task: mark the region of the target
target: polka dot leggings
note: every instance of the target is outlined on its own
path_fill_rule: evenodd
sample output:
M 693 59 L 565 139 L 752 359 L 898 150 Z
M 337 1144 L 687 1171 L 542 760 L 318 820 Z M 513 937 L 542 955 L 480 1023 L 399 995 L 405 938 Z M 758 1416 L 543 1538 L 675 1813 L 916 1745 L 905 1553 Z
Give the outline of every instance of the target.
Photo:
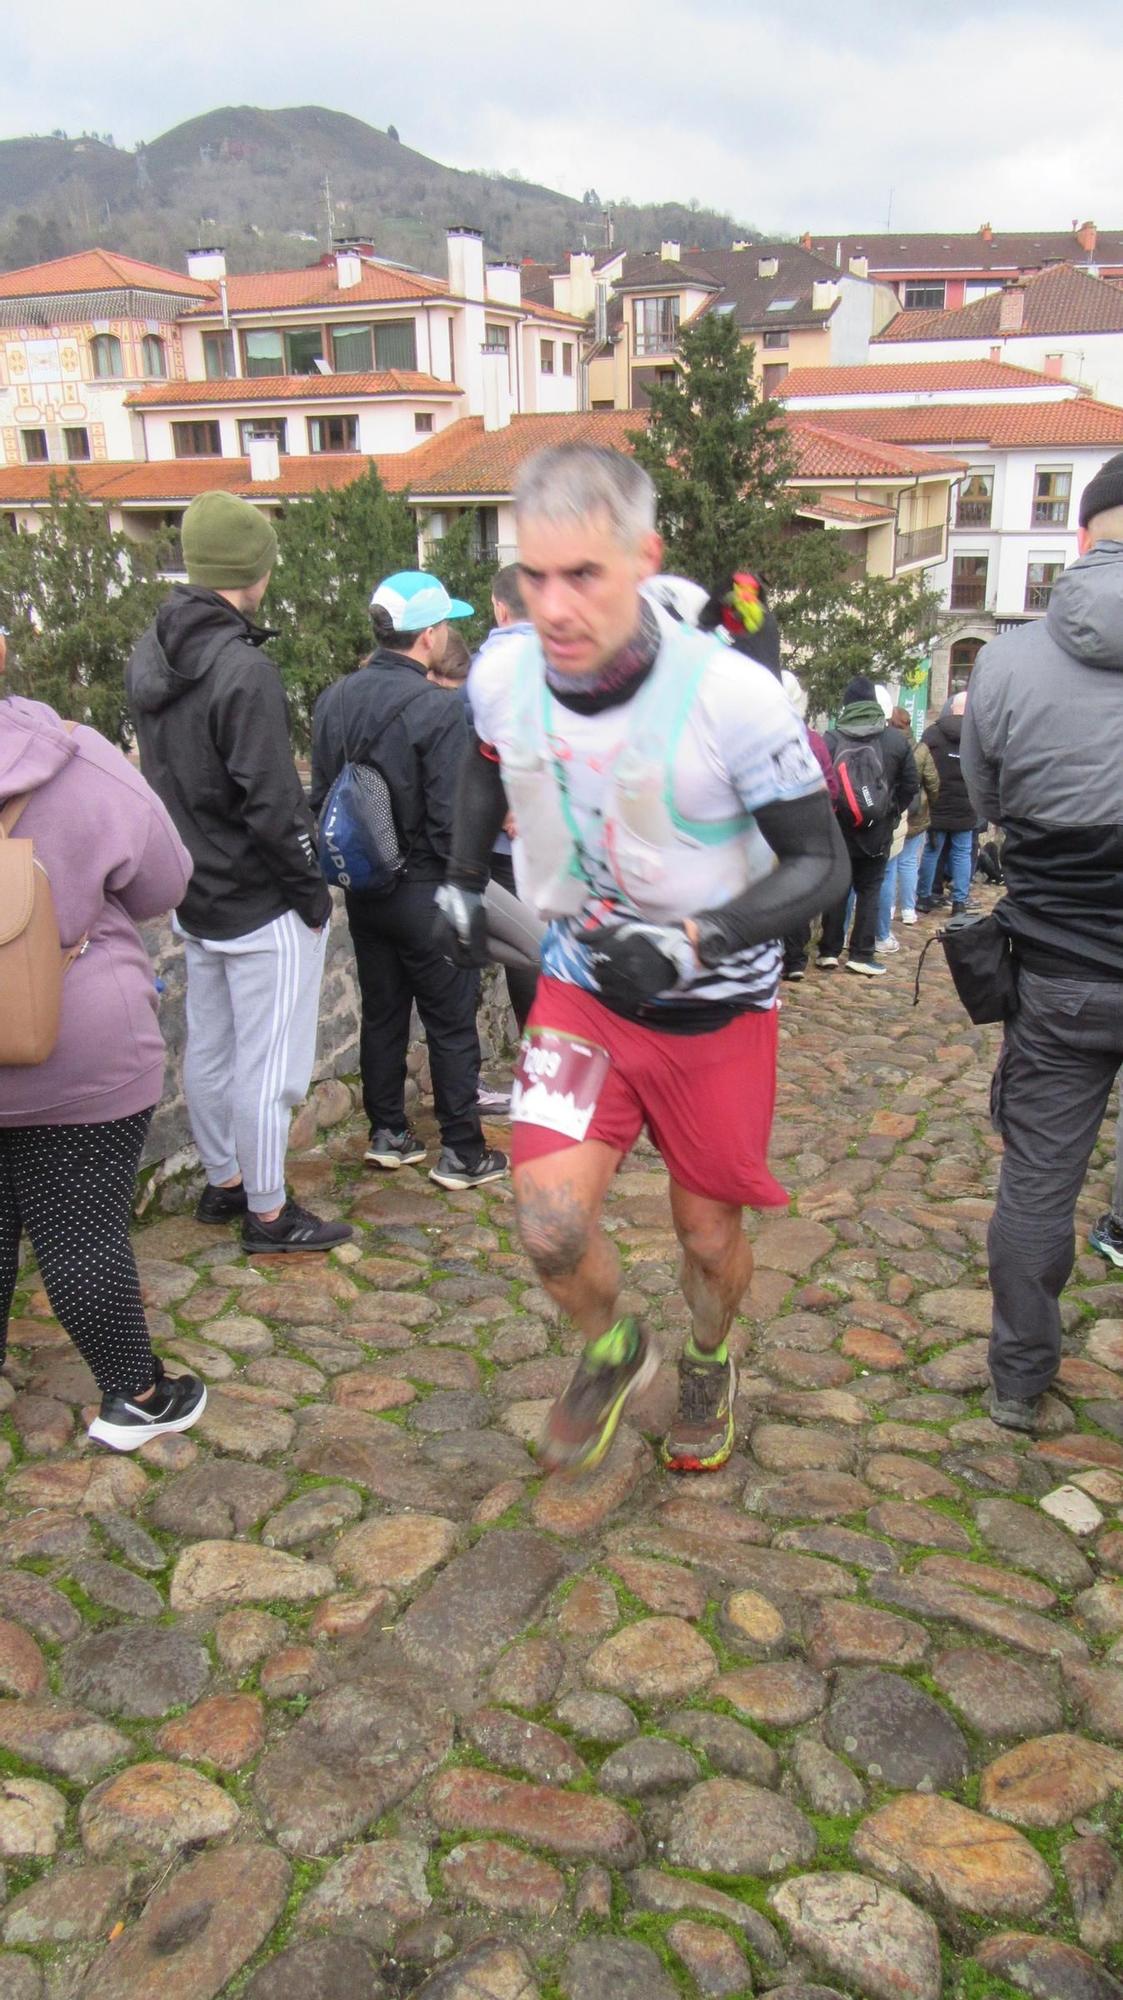
M 154 1381 L 155 1367 L 129 1233 L 137 1167 L 153 1112 L 149 1109 L 127 1118 L 94 1124 L 0 1128 L 0 1360 L 17 1276 L 21 1233 L 27 1231 L 53 1312 L 82 1355 L 103 1392 L 141 1393 Z

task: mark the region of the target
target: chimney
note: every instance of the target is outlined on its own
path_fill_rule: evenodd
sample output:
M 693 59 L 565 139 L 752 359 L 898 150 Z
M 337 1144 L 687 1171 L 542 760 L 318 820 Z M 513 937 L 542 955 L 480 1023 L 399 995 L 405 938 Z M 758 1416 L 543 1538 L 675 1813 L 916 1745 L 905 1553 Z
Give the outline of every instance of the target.
M 356 287 L 360 282 L 362 275 L 362 265 L 360 256 L 354 249 L 338 247 L 335 252 L 336 281 L 338 290 L 343 291 Z
M 809 253 L 812 248 L 812 237 L 809 232 L 805 232 L 800 239 L 800 247 Z
M 823 280 L 815 279 L 812 286 L 812 312 L 826 312 L 837 302 L 838 290 L 834 281 L 830 279 Z
M 988 244 L 992 242 L 993 238 L 993 230 L 989 221 L 981 225 L 979 230 L 979 234 L 982 241 Z
M 471 227 L 454 225 L 447 231 L 447 249 L 450 290 L 453 296 L 480 303 L 486 298 L 485 287 L 482 232 Z
M 662 261 L 673 262 L 678 262 L 681 255 L 681 242 L 674 240 L 668 239 L 661 242 L 660 251 L 660 257 Z
M 778 257 L 771 255 L 758 257 L 758 279 L 773 279 L 778 275 L 779 267 Z
M 999 332 L 1005 335 L 1020 332 L 1023 323 L 1025 302 L 1025 288 L 1020 283 L 1013 283 L 1003 289 L 1000 300 Z
M 849 257 L 848 264 L 849 275 L 864 280 L 868 279 L 869 273 L 868 257 L 863 254 Z
M 521 306 L 521 274 L 517 264 L 507 263 L 488 264 L 485 274 L 486 295 L 488 300 L 498 304 Z
M 579 316 L 586 316 L 595 309 L 594 257 L 591 252 L 571 252 L 569 256 L 568 297 L 567 310 Z M 555 287 L 555 306 L 558 301 Z
M 1002 344 L 995 343 L 990 346 L 988 353 L 988 359 L 993 363 L 999 363 L 1003 360 Z
M 224 248 L 219 246 L 193 248 L 187 254 L 187 272 L 192 278 L 200 280 L 217 280 L 226 276 L 226 261 Z
M 732 252 L 742 252 L 746 250 L 751 246 L 747 239 L 735 239 L 731 245 Z
M 276 437 L 263 435 L 259 436 L 251 435 L 248 441 L 248 453 L 251 483 L 275 483 L 279 480 L 279 446 Z
M 1080 247 L 1088 257 L 1093 257 L 1096 248 L 1097 238 L 1096 225 L 1090 221 L 1084 221 L 1075 232 L 1076 239 Z
M 483 421 L 485 433 L 494 433 L 509 426 L 512 414 L 512 404 L 508 357 L 506 353 L 485 351 L 482 355 Z

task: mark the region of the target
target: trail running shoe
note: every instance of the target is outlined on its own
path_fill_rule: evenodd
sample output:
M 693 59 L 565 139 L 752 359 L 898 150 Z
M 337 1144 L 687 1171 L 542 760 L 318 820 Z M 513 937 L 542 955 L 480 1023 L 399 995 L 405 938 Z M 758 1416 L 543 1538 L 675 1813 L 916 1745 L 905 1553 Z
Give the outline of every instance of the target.
M 1088 1240 L 1091 1248 L 1117 1267 L 1123 1267 L 1123 1227 L 1109 1210 L 1099 1218 L 1090 1232 Z
M 119 1451 L 133 1451 L 153 1437 L 187 1430 L 194 1425 L 205 1409 L 207 1398 L 206 1386 L 192 1375 L 173 1377 L 164 1375 L 161 1369 L 153 1395 L 145 1402 L 135 1401 L 120 1393 L 102 1395 L 99 1414 L 89 1426 L 88 1437 Z
M 850 957 L 847 961 L 846 968 L 848 972 L 871 978 L 881 977 L 885 975 L 887 968 L 880 964 L 874 959 L 858 959 Z
M 201 1194 L 195 1210 L 195 1220 L 208 1224 L 225 1224 L 232 1220 L 239 1219 L 247 1212 L 247 1198 L 244 1185 L 240 1183 L 231 1187 L 216 1186 L 208 1183 Z
M 386 1128 L 375 1129 L 364 1155 L 365 1164 L 394 1172 L 404 1165 L 416 1163 L 425 1157 L 426 1148 L 408 1125 L 398 1133 Z
M 837 956 L 829 954 L 825 955 L 819 954 L 817 961 L 818 969 L 831 971 L 837 969 L 839 964 L 839 960 Z
M 680 1361 L 678 1402 L 674 1418 L 661 1447 L 662 1462 L 669 1470 L 701 1472 L 718 1470 L 731 1456 L 734 1440 L 734 1406 L 737 1383 L 737 1366 L 730 1355 L 723 1361 L 698 1358 L 686 1351 Z
M 241 1235 L 244 1249 L 252 1256 L 287 1253 L 326 1252 L 349 1240 L 354 1233 L 350 1224 L 323 1220 L 290 1199 L 275 1220 L 266 1222 L 251 1212 L 243 1220 Z
M 586 1345 L 571 1381 L 549 1412 L 538 1455 L 546 1471 L 582 1471 L 594 1468 L 603 1458 L 615 1434 L 626 1400 L 652 1382 L 659 1365 L 660 1354 L 641 1323 L 629 1317 L 622 1320 L 608 1334 Z M 611 1358 L 613 1347 L 624 1349 L 620 1358 Z
M 430 1169 L 429 1178 L 439 1185 L 450 1190 L 471 1189 L 502 1178 L 509 1171 L 508 1155 L 497 1149 L 486 1149 L 475 1163 L 467 1162 L 451 1148 L 445 1147 L 441 1152 L 436 1167 Z
M 480 1112 L 493 1118 L 503 1118 L 510 1114 L 511 1090 L 493 1089 L 481 1083 L 477 1090 L 476 1104 Z

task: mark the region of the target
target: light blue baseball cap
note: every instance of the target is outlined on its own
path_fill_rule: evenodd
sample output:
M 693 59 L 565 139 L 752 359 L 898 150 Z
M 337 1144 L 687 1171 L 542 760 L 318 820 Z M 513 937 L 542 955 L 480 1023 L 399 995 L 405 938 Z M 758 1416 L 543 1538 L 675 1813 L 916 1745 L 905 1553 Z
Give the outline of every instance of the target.
M 395 573 L 381 582 L 372 595 L 369 606 L 383 608 L 390 617 L 396 632 L 418 632 L 446 620 L 471 617 L 474 607 L 463 601 L 452 598 L 438 578 L 428 573 L 414 571 Z

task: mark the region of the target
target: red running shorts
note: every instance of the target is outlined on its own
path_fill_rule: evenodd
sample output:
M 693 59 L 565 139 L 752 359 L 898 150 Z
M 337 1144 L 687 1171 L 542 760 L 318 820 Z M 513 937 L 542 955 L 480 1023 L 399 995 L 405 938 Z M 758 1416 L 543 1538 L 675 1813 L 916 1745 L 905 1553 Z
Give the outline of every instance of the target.
M 598 1140 L 626 1156 L 646 1126 L 674 1181 L 695 1194 L 727 1204 L 763 1208 L 785 1206 L 789 1196 L 768 1170 L 767 1153 L 775 1101 L 778 1010 L 744 1012 L 716 1031 L 694 1034 L 669 1034 L 619 1017 L 581 988 L 543 975 L 527 1025 L 576 1036 L 607 1051 L 610 1066 L 584 1140 Z M 512 1126 L 513 1168 L 581 1142 L 561 1132 L 518 1120 Z

